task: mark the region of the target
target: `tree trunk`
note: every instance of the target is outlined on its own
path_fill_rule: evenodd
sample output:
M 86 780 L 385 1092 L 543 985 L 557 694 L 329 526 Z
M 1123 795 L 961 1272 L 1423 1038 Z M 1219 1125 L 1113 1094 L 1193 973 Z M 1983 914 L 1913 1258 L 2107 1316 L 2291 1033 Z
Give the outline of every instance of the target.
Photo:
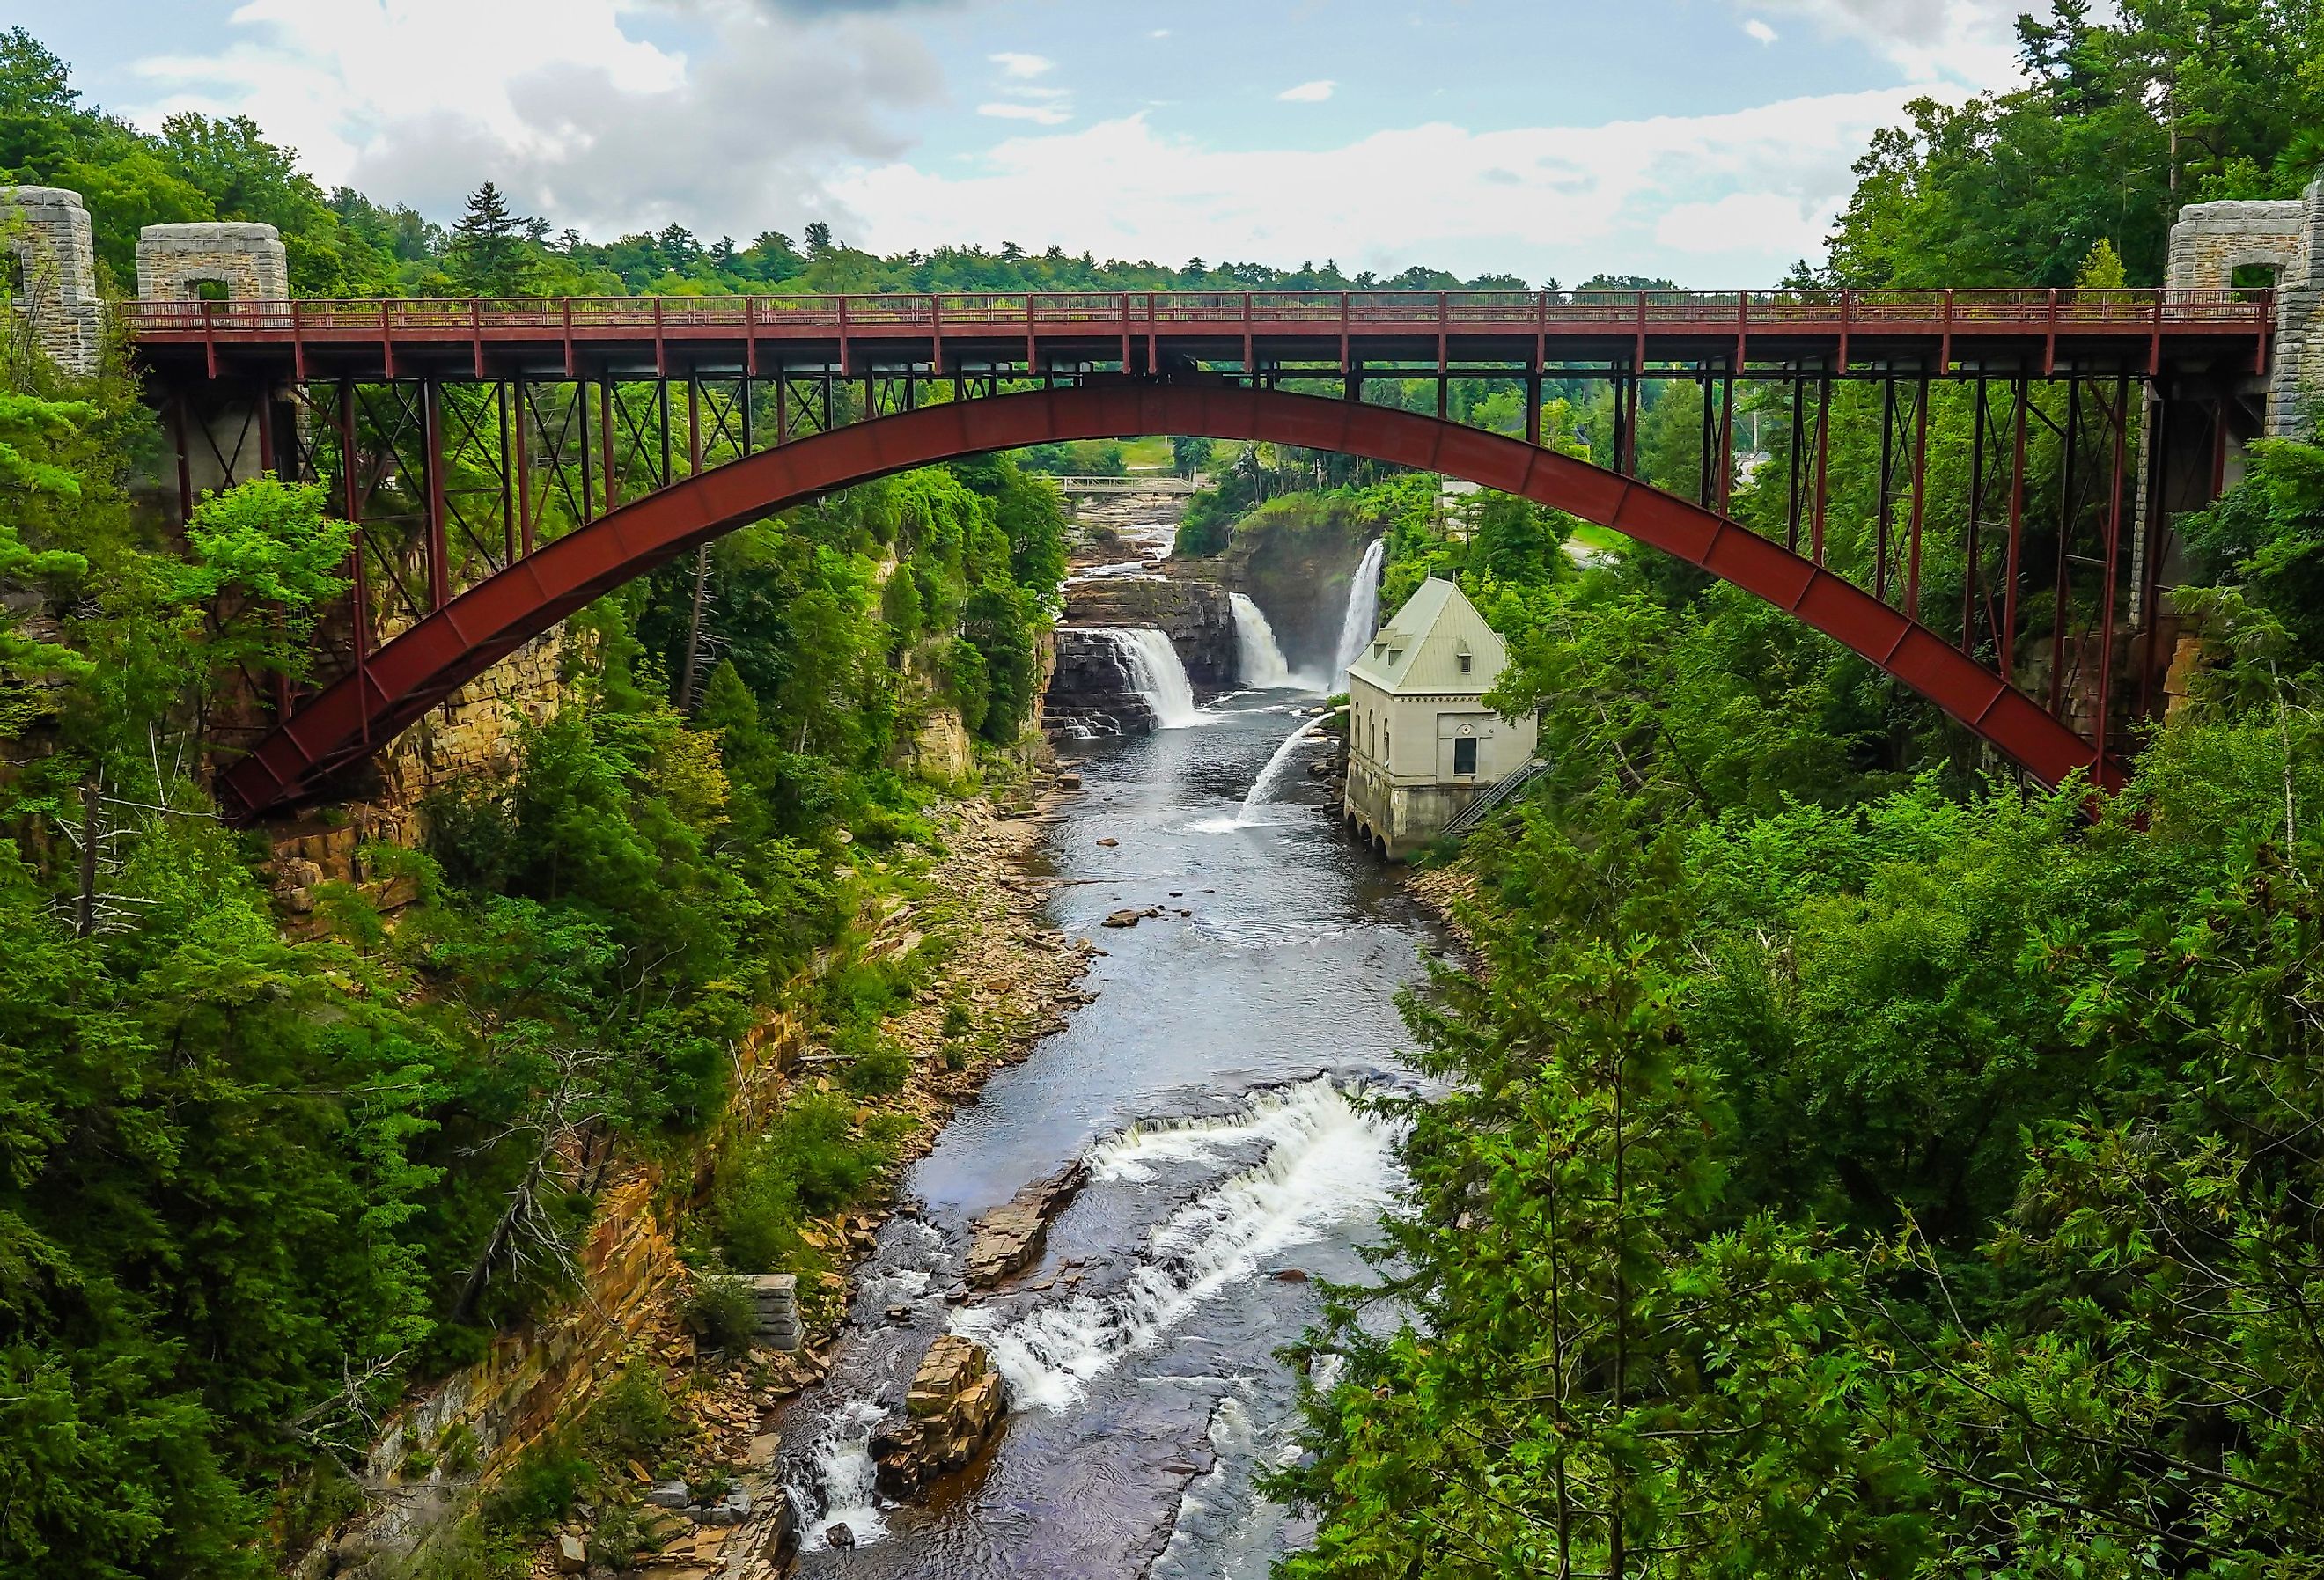
M 677 703 L 682 712 L 691 715 L 695 707 L 697 658 L 709 571 L 708 545 L 697 549 L 689 624 Z
M 84 816 L 79 861 L 76 935 L 83 938 L 90 937 L 94 929 L 98 845 L 101 831 L 101 801 L 98 782 L 93 779 L 81 787 Z

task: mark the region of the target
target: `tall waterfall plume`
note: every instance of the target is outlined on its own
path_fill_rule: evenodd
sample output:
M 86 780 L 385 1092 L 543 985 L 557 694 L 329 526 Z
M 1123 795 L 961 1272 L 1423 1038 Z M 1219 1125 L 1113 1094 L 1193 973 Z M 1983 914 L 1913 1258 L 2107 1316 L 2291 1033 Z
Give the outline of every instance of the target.
M 1162 632 L 1149 628 L 1093 628 L 1112 644 L 1121 658 L 1135 689 L 1153 709 L 1159 730 L 1185 727 L 1205 722 L 1196 706 L 1188 676 L 1174 646 Z
M 1333 679 L 1336 682 L 1362 653 L 1378 626 L 1380 576 L 1384 551 L 1384 539 L 1376 539 L 1369 545 L 1353 575 L 1336 652 Z
M 1241 593 L 1229 593 L 1237 637 L 1240 676 L 1242 685 L 1255 689 L 1315 688 L 1312 678 L 1292 671 L 1266 614 L 1252 599 Z

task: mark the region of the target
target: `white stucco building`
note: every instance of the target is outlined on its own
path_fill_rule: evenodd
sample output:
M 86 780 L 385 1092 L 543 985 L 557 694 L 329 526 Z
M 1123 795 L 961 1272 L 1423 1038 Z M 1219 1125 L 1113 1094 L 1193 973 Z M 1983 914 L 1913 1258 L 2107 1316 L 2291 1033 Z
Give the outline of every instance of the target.
M 1482 699 L 1507 664 L 1507 646 L 1453 582 L 1432 577 L 1383 624 L 1348 670 L 1350 752 L 1343 813 L 1350 826 L 1384 855 L 1399 859 L 1427 842 L 1480 791 L 1533 758 L 1537 731 L 1531 718 L 1512 725 L 1484 706 Z

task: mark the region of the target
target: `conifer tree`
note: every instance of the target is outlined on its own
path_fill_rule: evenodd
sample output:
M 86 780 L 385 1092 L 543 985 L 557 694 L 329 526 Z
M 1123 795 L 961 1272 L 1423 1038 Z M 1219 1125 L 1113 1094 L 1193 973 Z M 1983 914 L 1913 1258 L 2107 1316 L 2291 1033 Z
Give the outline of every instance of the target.
M 527 294 L 536 268 L 527 236 L 531 221 L 514 215 L 496 184 L 488 180 L 468 198 L 462 218 L 456 223 L 446 258 L 447 272 L 461 292 L 486 298 Z

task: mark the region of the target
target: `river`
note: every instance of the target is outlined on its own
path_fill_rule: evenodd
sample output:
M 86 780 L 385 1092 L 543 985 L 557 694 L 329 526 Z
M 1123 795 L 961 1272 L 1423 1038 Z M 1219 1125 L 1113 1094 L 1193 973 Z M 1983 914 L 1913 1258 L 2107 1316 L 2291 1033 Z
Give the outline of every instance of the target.
M 1245 792 L 1314 699 L 1278 690 L 1231 696 L 1204 709 L 1196 724 L 1130 739 L 1082 744 L 1084 793 L 1064 805 L 1045 847 L 1059 884 L 1053 919 L 1103 947 L 1087 984 L 1101 996 L 956 1114 L 904 1184 L 922 1215 L 891 1217 L 858 1278 L 852 1319 L 825 1383 L 791 1403 L 781 1421 L 788 1476 L 807 1534 L 799 1575 L 849 1577 L 1256 1576 L 1305 1532 L 1253 1487 L 1254 1473 L 1289 1454 L 1296 1379 L 1274 1354 L 1319 1314 L 1312 1275 L 1352 1281 L 1366 1276 L 1359 1255 L 1398 1183 L 1392 1132 L 1347 1095 L 1384 1083 L 1406 1084 L 1395 992 L 1419 975 L 1430 930 L 1391 873 L 1341 836 L 1305 744 L 1277 779 L 1277 799 L 1245 813 Z M 881 1415 L 895 1411 L 921 1353 L 947 1327 L 985 1342 L 1010 1381 L 1012 1412 L 998 1447 L 913 1507 L 872 1500 L 867 1437 Z M 979 1305 L 947 1305 L 973 1218 L 1078 1154 L 1090 1162 L 1092 1181 L 1051 1228 L 1045 1261 Z M 1151 904 L 1166 913 L 1132 929 L 1100 930 L 1108 912 Z M 859 1545 L 837 1550 L 824 1539 L 836 1520 Z

